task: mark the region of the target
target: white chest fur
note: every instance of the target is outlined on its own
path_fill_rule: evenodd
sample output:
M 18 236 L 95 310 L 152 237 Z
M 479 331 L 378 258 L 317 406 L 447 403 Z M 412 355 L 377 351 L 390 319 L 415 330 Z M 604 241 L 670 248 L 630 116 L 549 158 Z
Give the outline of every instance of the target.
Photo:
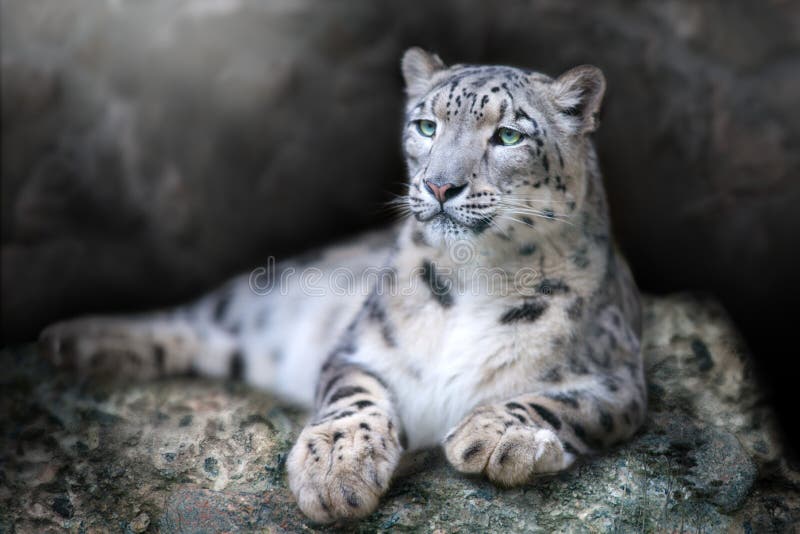
M 363 345 L 353 359 L 386 379 L 395 396 L 396 406 L 408 435 L 410 449 L 415 449 L 435 445 L 475 406 L 488 401 L 526 391 L 531 385 L 518 372 L 506 374 L 504 370 L 513 366 L 517 371 L 542 365 L 541 358 L 545 353 L 552 335 L 546 333 L 543 326 L 522 329 L 515 325 L 501 324 L 498 320 L 504 309 L 502 303 L 483 295 L 460 295 L 456 306 L 444 307 L 428 296 L 420 294 L 405 298 L 402 308 L 406 313 L 395 313 L 394 318 L 400 321 L 396 348 L 387 351 L 384 341 L 376 335 L 363 337 Z M 420 293 L 428 289 L 420 288 Z

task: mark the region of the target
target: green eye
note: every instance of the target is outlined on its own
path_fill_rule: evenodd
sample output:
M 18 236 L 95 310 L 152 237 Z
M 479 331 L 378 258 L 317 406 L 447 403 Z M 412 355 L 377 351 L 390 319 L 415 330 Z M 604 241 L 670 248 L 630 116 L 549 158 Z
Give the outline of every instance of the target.
M 515 145 L 519 143 L 523 138 L 523 134 L 520 132 L 509 128 L 501 127 L 496 131 L 496 137 L 500 144 L 507 146 Z
M 432 121 L 423 119 L 416 121 L 417 131 L 422 135 L 426 137 L 431 137 L 435 134 L 436 130 L 436 123 Z

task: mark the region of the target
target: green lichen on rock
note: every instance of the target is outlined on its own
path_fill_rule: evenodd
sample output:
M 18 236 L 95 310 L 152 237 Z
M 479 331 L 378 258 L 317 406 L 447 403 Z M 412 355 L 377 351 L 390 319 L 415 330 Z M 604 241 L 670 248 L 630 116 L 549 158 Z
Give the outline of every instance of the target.
M 628 443 L 555 476 L 540 478 L 522 489 L 498 489 L 481 478 L 461 476 L 448 467 L 439 451 L 427 451 L 405 458 L 401 470 L 378 511 L 348 529 L 358 532 L 395 531 L 452 532 L 513 532 L 787 531 L 800 521 L 799 475 L 785 464 L 770 416 L 749 373 L 747 354 L 725 314 L 715 302 L 686 296 L 647 300 L 644 343 L 651 406 L 645 427 Z M 39 360 L 30 346 L 3 352 L 0 449 L 0 532 L 93 531 L 154 532 L 203 532 L 265 530 L 270 532 L 327 531 L 337 527 L 316 527 L 298 512 L 285 480 L 285 458 L 306 414 L 244 385 L 178 377 L 144 384 L 78 384 L 75 377 L 59 374 Z

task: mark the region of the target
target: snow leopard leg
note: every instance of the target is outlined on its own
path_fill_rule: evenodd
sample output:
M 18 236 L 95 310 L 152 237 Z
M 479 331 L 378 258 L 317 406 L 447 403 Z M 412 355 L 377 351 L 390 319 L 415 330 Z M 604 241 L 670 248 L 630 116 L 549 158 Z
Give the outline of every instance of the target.
M 502 402 L 478 407 L 455 427 L 444 439 L 444 449 L 449 462 L 461 473 L 484 473 L 491 481 L 504 486 L 515 486 L 526 483 L 535 475 L 551 473 L 568 468 L 578 456 L 595 452 L 623 441 L 632 435 L 644 419 L 646 400 L 642 383 L 617 376 L 607 376 L 571 389 L 551 390 L 517 396 Z
M 242 358 L 239 335 L 213 320 L 215 304 L 225 297 L 223 293 L 212 293 L 196 304 L 167 312 L 117 317 L 86 317 L 57 323 L 45 329 L 39 337 L 39 351 L 57 367 L 69 369 L 81 376 L 100 377 L 120 377 L 142 380 L 191 372 L 209 376 L 237 378 L 242 366 Z
M 290 486 L 302 511 L 313 520 L 323 523 L 366 516 L 377 507 L 380 497 L 386 492 L 403 450 L 399 417 L 395 413 L 389 389 L 380 378 L 358 366 L 330 363 L 323 368 L 318 387 L 316 412 L 312 420 L 302 431 L 287 460 L 288 477 Z

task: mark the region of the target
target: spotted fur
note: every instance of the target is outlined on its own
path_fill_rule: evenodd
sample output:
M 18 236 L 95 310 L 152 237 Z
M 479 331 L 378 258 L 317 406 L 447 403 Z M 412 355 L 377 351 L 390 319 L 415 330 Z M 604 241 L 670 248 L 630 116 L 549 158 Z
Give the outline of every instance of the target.
M 148 378 L 192 370 L 214 376 L 236 377 L 312 407 L 312 415 L 287 459 L 288 479 L 301 510 L 319 523 L 361 517 L 373 511 L 387 488 L 403 451 L 443 445 L 448 461 L 460 472 L 482 474 L 502 486 L 528 483 L 537 475 L 566 469 L 580 456 L 594 453 L 632 436 L 645 416 L 646 400 L 639 346 L 640 312 L 638 293 L 626 265 L 613 244 L 600 172 L 588 134 L 595 130 L 605 82 L 598 68 L 581 66 L 556 78 L 510 67 L 458 65 L 447 68 L 437 56 L 411 48 L 402 61 L 408 99 L 402 143 L 409 171 L 409 189 L 400 206 L 409 216 L 393 230 L 372 234 L 308 258 L 251 272 L 193 304 L 156 315 L 120 319 L 92 318 L 57 324 L 42 333 L 42 347 L 55 362 L 92 374 L 103 370 Z M 501 127 L 522 133 L 519 142 L 506 146 L 498 136 Z

